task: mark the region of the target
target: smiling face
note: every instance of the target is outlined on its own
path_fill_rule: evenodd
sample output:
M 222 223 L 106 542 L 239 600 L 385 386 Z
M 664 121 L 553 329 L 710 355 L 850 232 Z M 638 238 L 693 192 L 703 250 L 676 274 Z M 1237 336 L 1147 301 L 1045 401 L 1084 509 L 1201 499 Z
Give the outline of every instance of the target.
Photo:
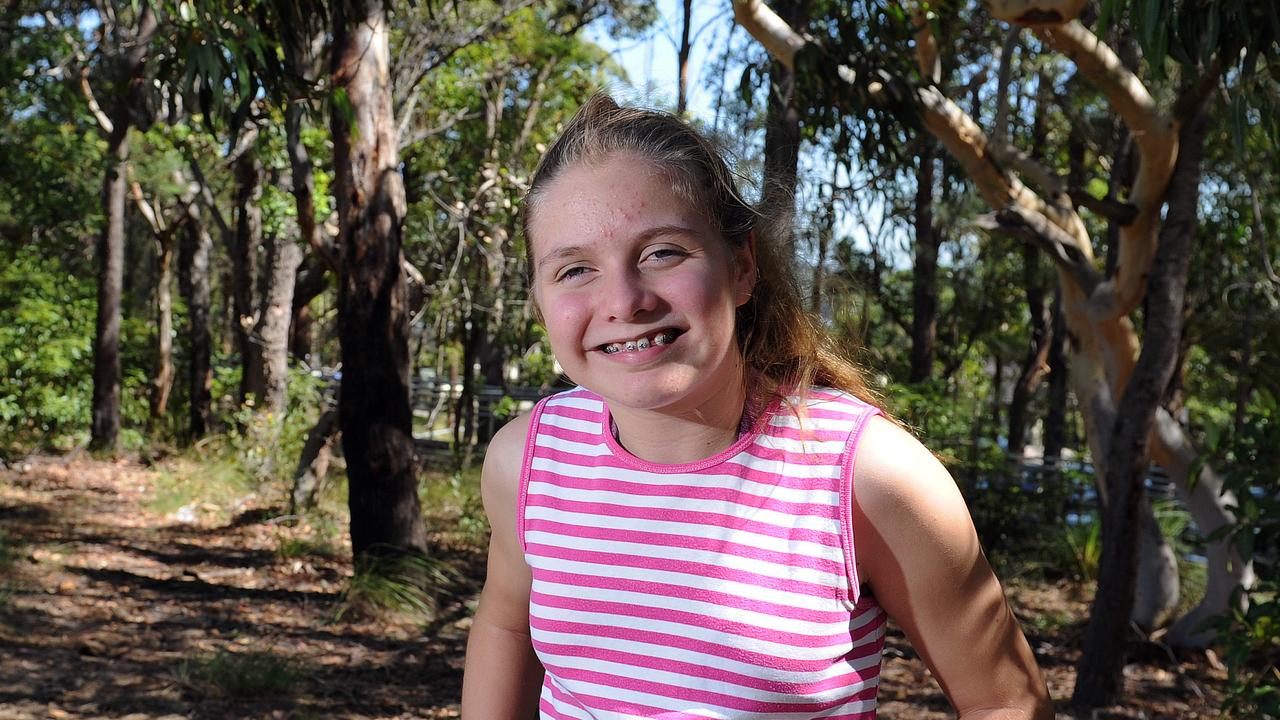
M 610 406 L 684 414 L 699 413 L 728 396 L 741 403 L 742 361 L 735 337 L 735 309 L 749 299 L 755 268 L 749 247 L 734 251 L 708 219 L 672 188 L 672 181 L 649 161 L 617 153 L 601 161 L 567 166 L 539 192 L 527 226 L 533 261 L 533 289 L 556 357 L 570 379 L 609 400 Z

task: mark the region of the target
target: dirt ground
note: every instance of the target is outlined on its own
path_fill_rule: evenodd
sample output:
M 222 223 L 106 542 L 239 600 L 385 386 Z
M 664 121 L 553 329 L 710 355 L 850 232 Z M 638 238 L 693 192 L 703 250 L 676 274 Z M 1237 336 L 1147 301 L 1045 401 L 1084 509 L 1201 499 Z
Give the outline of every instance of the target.
M 483 549 L 442 547 L 441 553 L 462 572 L 461 591 L 444 605 L 438 620 L 426 628 L 405 621 L 334 618 L 351 568 L 346 558 L 281 552 L 293 530 L 274 520 L 283 511 L 257 505 L 252 495 L 241 500 L 233 511 L 209 504 L 166 515 L 149 509 L 157 472 L 130 462 L 33 458 L 0 472 L 0 549 L 10 554 L 0 571 L 0 719 L 73 718 L 456 718 L 469 610 L 483 572 Z M 1096 714 L 1098 718 L 1216 718 L 1222 672 L 1205 656 L 1180 661 L 1156 644 L 1140 643 L 1131 648 L 1135 660 L 1126 669 L 1127 703 Z M 1069 697 L 1087 602 L 1074 587 L 1016 583 L 1007 590 L 1057 701 Z M 945 698 L 899 632 L 888 641 L 880 694 L 880 715 L 885 718 L 949 718 Z M 266 693 L 232 672 L 276 676 Z

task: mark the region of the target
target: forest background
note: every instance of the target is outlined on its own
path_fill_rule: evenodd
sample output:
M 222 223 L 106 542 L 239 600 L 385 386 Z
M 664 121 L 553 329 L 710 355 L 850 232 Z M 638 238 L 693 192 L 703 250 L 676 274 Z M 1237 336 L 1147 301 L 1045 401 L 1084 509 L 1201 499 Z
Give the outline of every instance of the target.
M 1070 677 L 1058 700 L 1080 712 L 1126 703 L 1126 668 L 1156 647 L 1178 667 L 1216 668 L 1214 699 L 1239 716 L 1280 713 L 1276 584 L 1280 300 L 1277 163 L 1280 17 L 1264 4 L 1236 0 L 894 3 L 805 0 L 649 4 L 630 0 L 381 3 L 181 0 L 82 3 L 9 0 L 0 22 L 0 451 L 7 491 L 30 489 L 21 469 L 55 456 L 86 472 L 115 456 L 149 467 L 150 510 L 174 526 L 258 521 L 279 530 L 277 560 L 322 557 L 344 569 L 331 597 L 337 617 L 388 606 L 425 618 L 428 633 L 466 620 L 485 532 L 474 467 L 496 425 L 563 383 L 528 302 L 519 201 L 544 146 L 588 95 L 603 87 L 688 116 L 721 144 L 792 251 L 809 304 L 873 376 L 886 404 L 949 464 L 1001 577 L 1092 597 L 1090 610 L 1057 622 Z M 1 618 L 17 633 L 34 601 L 22 560 L 40 556 L 12 493 L 0 510 Z M 671 93 L 631 89 L 611 48 L 643 43 L 672 57 Z M 194 658 L 177 686 L 184 692 L 210 692 L 219 668 L 245 661 L 219 652 Z

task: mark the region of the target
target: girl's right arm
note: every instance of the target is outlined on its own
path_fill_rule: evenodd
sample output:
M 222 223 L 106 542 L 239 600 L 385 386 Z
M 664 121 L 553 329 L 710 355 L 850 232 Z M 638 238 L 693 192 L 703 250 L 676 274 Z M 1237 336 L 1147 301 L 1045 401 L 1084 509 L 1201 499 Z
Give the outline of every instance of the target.
M 470 632 L 464 670 L 461 713 L 463 720 L 529 720 L 536 715 L 543 670 L 532 649 L 529 631 L 529 600 L 532 574 L 524 560 L 516 529 L 520 475 L 529 416 L 523 415 L 500 429 L 489 445 L 482 472 L 482 498 L 492 531 L 489 548 L 487 575 Z

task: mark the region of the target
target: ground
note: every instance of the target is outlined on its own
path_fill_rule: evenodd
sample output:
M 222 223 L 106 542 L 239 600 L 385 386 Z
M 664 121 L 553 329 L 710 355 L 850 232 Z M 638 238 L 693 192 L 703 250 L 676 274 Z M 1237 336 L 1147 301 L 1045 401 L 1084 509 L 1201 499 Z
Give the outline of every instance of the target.
M 189 503 L 167 512 L 155 497 L 163 488 L 163 472 L 128 461 L 108 462 L 83 458 L 30 458 L 0 472 L 0 712 L 0 718 L 437 718 L 456 718 L 469 611 L 483 571 L 483 548 L 437 537 L 438 552 L 459 570 L 458 590 L 431 623 L 343 614 L 342 592 L 352 574 L 348 559 L 279 517 L 284 513 L 253 493 L 230 501 Z M 1212 655 L 1181 661 L 1155 643 L 1134 643 L 1126 676 L 1127 703 L 1096 714 L 1100 718 L 1216 718 L 1222 672 L 1213 668 Z M 1007 593 L 1042 666 L 1055 700 L 1069 697 L 1088 600 L 1076 585 L 1011 582 Z M 945 718 L 948 706 L 925 667 L 899 633 L 890 634 L 880 694 L 881 718 Z

